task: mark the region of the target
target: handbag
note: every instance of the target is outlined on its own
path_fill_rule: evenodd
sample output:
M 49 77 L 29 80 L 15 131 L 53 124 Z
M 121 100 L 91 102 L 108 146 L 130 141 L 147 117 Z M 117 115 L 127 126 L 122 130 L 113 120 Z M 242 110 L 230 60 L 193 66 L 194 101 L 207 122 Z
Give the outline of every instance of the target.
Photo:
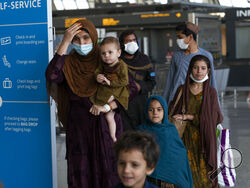
M 182 93 L 182 89 L 181 89 L 178 95 L 174 105 L 168 117 L 169 121 L 175 125 L 177 130 L 179 134 L 179 137 L 182 138 L 183 136 L 183 134 L 185 130 L 187 122 L 182 120 L 176 120 L 173 118 L 172 118 L 174 110 L 180 99 Z M 182 113 L 184 116 L 185 108 L 184 103 L 183 101 L 182 109 Z
M 218 124 L 217 127 L 216 135 L 217 137 L 217 165 L 219 169 L 223 164 L 222 159 L 222 155 L 224 152 L 226 150 L 230 148 L 231 148 L 230 139 L 230 130 L 228 129 L 223 128 L 221 124 Z M 234 187 L 236 182 L 236 173 L 235 169 L 226 167 L 222 169 L 221 173 L 218 174 L 218 181 L 219 185 L 223 186 Z M 228 154 L 227 158 L 232 159 L 233 159 L 233 153 L 231 152 L 226 152 L 227 156 Z

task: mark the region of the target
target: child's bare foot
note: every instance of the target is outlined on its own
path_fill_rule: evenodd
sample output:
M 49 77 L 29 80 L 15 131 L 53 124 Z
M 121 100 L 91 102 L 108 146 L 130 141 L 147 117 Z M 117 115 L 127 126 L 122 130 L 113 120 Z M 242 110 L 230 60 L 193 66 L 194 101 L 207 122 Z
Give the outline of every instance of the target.
M 113 140 L 113 142 L 116 142 L 117 140 L 115 136 L 111 136 Z

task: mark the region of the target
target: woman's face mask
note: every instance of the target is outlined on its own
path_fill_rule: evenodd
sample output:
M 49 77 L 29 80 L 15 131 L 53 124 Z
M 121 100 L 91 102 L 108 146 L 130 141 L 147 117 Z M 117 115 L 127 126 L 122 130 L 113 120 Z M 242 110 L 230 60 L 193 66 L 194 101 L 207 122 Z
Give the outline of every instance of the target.
M 206 74 L 204 78 L 200 80 L 195 79 L 193 75 L 192 74 L 191 72 L 190 77 L 194 82 L 198 83 L 202 83 L 206 81 L 209 77 L 208 78 L 208 74 Z
M 195 62 L 192 69 L 192 74 L 191 72 L 190 77 L 194 82 L 201 83 L 202 83 L 208 79 L 208 67 L 205 61 L 201 60 L 199 60 Z
M 137 43 L 135 42 L 130 42 L 126 44 L 124 44 L 125 48 L 124 49 L 128 54 L 133 55 L 138 49 L 139 48 Z
M 80 45 L 81 44 L 75 44 L 73 43 L 72 45 L 73 47 L 79 55 L 85 56 L 89 54 L 93 48 L 93 43 Z
M 180 49 L 185 50 L 188 48 L 189 44 L 186 44 L 184 41 L 184 39 L 177 39 L 177 45 L 178 45 Z

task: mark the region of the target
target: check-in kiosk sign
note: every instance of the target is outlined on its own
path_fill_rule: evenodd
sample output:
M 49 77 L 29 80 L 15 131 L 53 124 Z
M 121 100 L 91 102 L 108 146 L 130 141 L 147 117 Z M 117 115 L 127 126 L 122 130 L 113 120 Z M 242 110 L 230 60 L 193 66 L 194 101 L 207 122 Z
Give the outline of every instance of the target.
M 21 0 L 5 1 L 1 0 L 0 3 L 0 95 L 0 148 L 1 152 L 0 159 L 0 185 L 3 184 L 4 188 L 12 188 L 16 187 L 31 188 L 48 188 L 52 187 L 52 168 L 51 145 L 50 112 L 47 100 L 45 76 L 45 70 L 49 60 L 48 39 L 48 29 L 47 0 Z

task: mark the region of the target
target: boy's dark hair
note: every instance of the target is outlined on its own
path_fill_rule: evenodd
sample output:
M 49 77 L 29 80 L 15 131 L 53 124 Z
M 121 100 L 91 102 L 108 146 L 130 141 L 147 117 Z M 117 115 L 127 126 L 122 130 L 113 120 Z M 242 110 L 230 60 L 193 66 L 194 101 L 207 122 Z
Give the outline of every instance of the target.
M 120 50 L 120 44 L 118 40 L 119 39 L 117 39 L 114 37 L 110 37 L 112 36 L 108 37 L 105 37 L 100 44 L 100 47 L 107 44 L 115 44 L 118 50 L 119 48 Z
M 144 131 L 128 131 L 122 134 L 122 135 L 114 145 L 115 153 L 118 160 L 119 155 L 122 151 L 126 151 L 125 152 L 133 150 L 137 150 L 141 151 L 147 164 L 148 169 L 149 168 L 154 168 L 156 165 L 159 157 L 160 151 L 159 147 L 154 138 L 153 135 Z
M 184 23 L 177 25 L 175 29 L 177 32 L 183 32 L 181 33 L 187 36 L 189 36 L 191 33 L 193 36 L 193 38 L 196 42 L 197 38 L 197 34 L 191 30 L 189 29 L 188 28 L 186 24 L 187 23 Z

